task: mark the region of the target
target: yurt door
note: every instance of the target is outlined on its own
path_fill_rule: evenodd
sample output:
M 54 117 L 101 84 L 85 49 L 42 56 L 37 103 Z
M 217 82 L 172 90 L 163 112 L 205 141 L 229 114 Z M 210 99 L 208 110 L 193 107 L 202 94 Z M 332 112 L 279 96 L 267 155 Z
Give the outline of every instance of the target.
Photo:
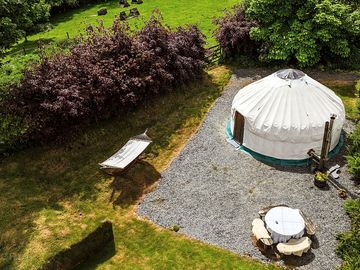
M 243 144 L 244 130 L 244 125 L 245 121 L 244 117 L 240 113 L 236 111 L 235 113 L 234 126 L 234 139 L 241 145 Z

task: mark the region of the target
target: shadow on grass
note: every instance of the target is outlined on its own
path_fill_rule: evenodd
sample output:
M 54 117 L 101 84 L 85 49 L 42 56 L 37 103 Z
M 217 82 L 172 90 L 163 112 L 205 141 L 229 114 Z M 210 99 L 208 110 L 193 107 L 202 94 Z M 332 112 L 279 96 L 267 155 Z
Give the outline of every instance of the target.
M 43 45 L 47 45 L 54 42 L 54 40 L 53 38 L 49 38 L 45 39 L 41 38 L 37 40 L 31 40 L 24 42 L 26 41 L 17 44 L 12 47 L 9 51 L 5 53 L 5 56 L 12 57 L 19 55 L 24 55 L 33 53 L 37 53 L 38 48 L 39 44 Z
M 112 190 L 113 188 L 112 198 L 110 198 L 114 205 L 118 205 L 122 207 L 127 207 L 131 205 L 135 202 L 139 200 L 142 195 L 161 177 L 160 173 L 150 164 L 146 162 L 142 161 L 138 161 L 125 173 L 123 175 L 115 177 L 111 185 Z
M 80 195 L 95 200 L 96 196 L 96 191 L 95 184 L 100 180 L 94 170 L 86 171 L 87 166 L 84 161 L 79 161 L 79 167 L 76 169 L 73 165 L 76 161 L 75 157 L 79 156 L 60 148 L 54 148 L 53 150 L 41 148 L 36 148 L 19 153 L 11 157 L 2 164 L 0 170 L 0 190 L 2 199 L 0 199 L 0 246 L 2 246 L 4 254 L 8 254 L 8 258 L 16 260 L 31 239 L 29 238 L 36 227 L 35 221 L 40 217 L 42 210 L 57 212 L 64 210 L 59 201 L 70 200 L 74 196 Z
M 120 7 L 118 1 L 111 1 L 107 2 L 101 1 L 96 2 L 98 3 L 90 3 L 81 7 L 72 9 L 65 12 L 54 15 L 51 19 L 50 22 L 55 27 L 60 24 L 71 20 L 74 18 L 74 14 L 75 16 L 95 7 L 102 8 L 104 8 L 111 9 Z M 97 16 L 97 10 L 94 9 L 94 14 L 92 14 Z M 98 16 L 99 19 L 101 19 L 101 16 Z
M 5 264 L 10 266 L 4 269 L 17 269 L 14 261 L 8 258 L 17 258 L 22 261 L 26 259 L 21 256 L 31 241 L 39 241 L 31 238 L 32 234 L 41 230 L 36 223 L 39 218 L 46 218 L 55 215 L 61 217 L 63 213 L 63 201 L 75 206 L 80 200 L 84 208 L 90 213 L 96 214 L 96 200 L 100 194 L 97 184 L 109 182 L 110 177 L 105 177 L 99 170 L 98 162 L 103 161 L 120 148 L 131 137 L 149 128 L 149 136 L 154 140 L 143 156 L 147 162 L 139 162 L 126 174 L 127 178 L 117 178 L 111 186 L 117 192 L 113 203 L 125 208 L 138 199 L 160 176 L 157 170 L 168 163 L 173 153 L 190 135 L 199 124 L 203 116 L 213 102 L 221 93 L 223 84 L 227 81 L 228 76 L 222 77 L 220 72 L 216 80 L 207 75 L 202 79 L 184 87 L 179 88 L 175 91 L 163 94 L 148 100 L 136 109 L 113 119 L 87 128 L 82 129 L 82 133 L 67 139 L 73 141 L 59 145 L 54 144 L 42 147 L 36 147 L 21 151 L 0 162 L 0 253 L 8 255 Z M 61 230 L 64 225 L 60 224 L 54 229 Z M 67 239 L 71 238 L 72 234 L 79 233 L 70 231 Z M 66 223 L 71 223 L 71 216 L 67 217 Z M 43 251 L 31 250 L 35 253 Z
M 74 270 L 89 270 L 96 269 L 98 265 L 100 265 L 106 261 L 112 258 L 116 253 L 115 242 L 111 241 L 109 244 L 104 247 L 104 249 L 99 252 L 86 262 L 85 262 L 74 268 Z
M 355 92 L 356 93 L 355 85 L 354 83 L 350 84 L 346 83 L 341 84 L 341 80 L 337 85 L 336 82 L 332 82 L 330 81 L 327 85 L 328 87 L 332 89 L 339 95 L 345 97 L 356 98 Z
M 88 4 L 85 6 L 78 8 L 71 9 L 65 12 L 54 15 L 50 20 L 50 24 L 55 28 L 60 24 L 72 20 L 75 16 L 95 7 L 104 7 L 110 9 L 118 7 L 118 1 L 111 1 L 109 2 L 101 2 Z M 40 38 L 36 40 L 20 41 L 16 45 L 12 46 L 10 50 L 6 52 L 4 56 L 13 57 L 22 54 L 35 53 L 36 49 L 38 48 L 37 43 L 41 42 L 45 45 L 55 42 L 55 38 L 50 38 L 44 39 L 45 38 Z M 64 36 L 64 40 L 57 40 L 57 43 L 63 43 L 67 41 L 65 31 Z M 97 15 L 96 10 L 94 10 L 94 15 L 98 16 Z M 101 16 L 98 17 L 101 19 Z

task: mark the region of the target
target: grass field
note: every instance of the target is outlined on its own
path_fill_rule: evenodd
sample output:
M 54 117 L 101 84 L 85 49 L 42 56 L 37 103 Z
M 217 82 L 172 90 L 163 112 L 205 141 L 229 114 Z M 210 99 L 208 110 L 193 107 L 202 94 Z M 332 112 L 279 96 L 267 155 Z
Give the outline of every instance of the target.
M 67 41 L 67 32 L 72 39 L 84 31 L 89 24 L 97 24 L 97 20 L 103 20 L 106 26 L 110 26 L 115 18 L 122 11 L 129 12 L 129 9 L 135 6 L 139 9 L 141 16 L 137 18 L 128 19 L 129 24 L 134 28 L 139 28 L 143 26 L 145 21 L 149 19 L 154 9 L 159 9 L 163 17 L 163 23 L 172 27 L 182 26 L 188 24 L 196 24 L 207 37 L 208 46 L 214 45 L 216 42 L 212 34 L 215 28 L 212 22 L 212 18 L 222 16 L 225 8 L 229 8 L 242 1 L 236 0 L 226 0 L 220 1 L 210 0 L 199 0 L 195 1 L 185 0 L 145 0 L 143 4 L 137 5 L 131 4 L 130 8 L 121 8 L 118 4 L 118 0 L 112 0 L 105 3 L 96 4 L 66 12 L 66 13 L 55 16 L 50 20 L 53 28 L 45 32 L 42 32 L 28 37 L 28 42 L 21 41 L 12 47 L 0 61 L 7 64 L 0 65 L 0 93 L 5 92 L 9 84 L 18 82 L 22 75 L 22 71 L 30 62 L 34 62 L 38 60 L 37 42 L 40 40 L 50 48 L 57 48 L 59 43 L 63 43 Z M 104 16 L 97 16 L 97 10 L 102 7 L 107 7 L 108 13 Z
M 359 99 L 356 95 L 356 91 L 355 86 L 354 84 L 341 85 L 337 84 L 329 84 L 328 87 L 335 91 L 337 95 L 341 98 L 344 104 L 346 113 L 346 117 L 350 119 L 355 121 L 360 120 L 360 114 L 359 109 L 357 105 L 359 101 Z
M 271 265 L 264 265 L 217 248 L 184 237 L 169 230 L 162 229 L 146 221 L 138 219 L 133 210 L 142 194 L 152 189 L 160 174 L 197 128 L 213 102 L 220 94 L 229 77 L 230 71 L 223 67 L 219 67 L 208 74 L 204 79 L 184 88 L 149 101 L 136 110 L 118 118 L 87 129 L 70 143 L 63 145 L 56 145 L 27 149 L 3 160 L 0 169 L 0 261 L 0 269 L 10 269 L 25 270 L 37 269 L 51 255 L 79 240 L 106 219 L 112 220 L 114 227 L 116 253 L 107 250 L 83 269 L 127 269 L 235 269 L 276 269 Z M 142 132 L 147 128 L 154 141 L 140 162 L 129 171 L 126 178 L 113 179 L 99 172 L 97 163 L 105 159 L 125 143 L 129 137 Z
M 30 53 L 36 46 L 36 42 L 41 39 L 46 43 L 67 40 L 67 32 L 71 39 L 83 32 L 89 24 L 97 25 L 97 20 L 102 20 L 106 26 L 110 26 L 115 18 L 122 11 L 129 13 L 130 8 L 137 7 L 141 15 L 139 18 L 132 18 L 128 20 L 129 24 L 135 28 L 141 28 L 150 17 L 151 13 L 154 9 L 159 9 L 163 17 L 165 24 L 171 27 L 175 27 L 190 24 L 196 24 L 206 36 L 209 45 L 214 45 L 216 42 L 212 34 L 215 28 L 212 22 L 212 18 L 223 16 L 225 8 L 229 8 L 242 1 L 236 0 L 227 0 L 219 1 L 199 0 L 195 1 L 187 0 L 145 0 L 143 4 L 138 5 L 132 4 L 127 8 L 121 8 L 116 0 L 111 1 L 77 9 L 61 14 L 54 16 L 50 21 L 53 26 L 50 30 L 33 35 L 28 37 L 28 42 L 21 42 L 9 51 L 8 57 L 12 57 L 23 52 L 23 48 Z M 105 16 L 97 16 L 97 10 L 103 7 L 107 8 L 108 12 Z

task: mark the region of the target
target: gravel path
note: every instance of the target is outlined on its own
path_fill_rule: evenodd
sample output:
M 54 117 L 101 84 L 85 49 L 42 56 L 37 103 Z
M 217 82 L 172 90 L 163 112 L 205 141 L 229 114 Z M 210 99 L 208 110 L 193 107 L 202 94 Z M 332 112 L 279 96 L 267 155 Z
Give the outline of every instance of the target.
M 328 191 L 320 190 L 314 187 L 309 169 L 304 167 L 274 167 L 264 164 L 237 150 L 226 141 L 225 128 L 230 111 L 232 99 L 241 87 L 262 76 L 269 74 L 271 71 L 260 74 L 255 71 L 251 74 L 240 71 L 233 76 L 229 84 L 222 95 L 217 101 L 207 116 L 199 131 L 194 135 L 181 153 L 163 173 L 159 185 L 155 191 L 147 195 L 138 210 L 139 215 L 147 217 L 154 222 L 165 227 L 169 227 L 177 223 L 181 228 L 179 232 L 194 238 L 222 247 L 240 254 L 245 254 L 264 261 L 270 261 L 267 257 L 263 256 L 258 249 L 253 246 L 251 239 L 251 221 L 258 216 L 258 210 L 269 205 L 284 203 L 294 208 L 300 208 L 310 217 L 317 226 L 316 239 L 310 252 L 301 258 L 288 257 L 285 264 L 298 266 L 302 269 L 335 269 L 342 261 L 335 255 L 336 241 L 335 237 L 337 233 L 350 229 L 350 221 L 342 206 L 343 200 L 338 197 L 336 191 L 332 186 Z M 344 169 L 339 182 L 348 188 L 354 190 L 354 185 Z M 334 162 L 344 166 L 343 158 L 339 157 Z

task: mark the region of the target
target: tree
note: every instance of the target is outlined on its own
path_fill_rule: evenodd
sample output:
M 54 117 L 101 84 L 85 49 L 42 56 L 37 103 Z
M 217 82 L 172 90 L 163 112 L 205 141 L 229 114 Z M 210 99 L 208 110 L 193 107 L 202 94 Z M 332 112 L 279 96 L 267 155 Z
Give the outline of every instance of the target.
M 39 28 L 43 23 L 47 22 L 49 17 L 50 5 L 43 0 L 2 0 L 0 3 L 0 50 L 8 48 L 15 42 L 22 37 L 25 37 L 29 34 L 39 30 Z
M 13 23 L 11 19 L 7 17 L 3 17 L 1 18 L 0 19 L 0 50 L 8 48 L 14 43 L 22 36 L 22 32 L 21 31 L 17 29 L 17 24 Z
M 258 25 L 255 21 L 247 20 L 245 16 L 245 11 L 243 5 L 235 5 L 231 11 L 226 11 L 225 16 L 219 19 L 215 19 L 213 22 L 219 27 L 214 31 L 215 37 L 222 49 L 226 57 L 230 57 L 239 54 L 245 54 L 253 56 L 256 54 L 256 43 L 250 39 L 249 33 L 251 28 Z
M 251 38 L 262 43 L 260 56 L 262 60 L 270 60 L 293 61 L 297 63 L 302 67 L 308 66 L 312 66 L 320 61 L 336 57 L 341 58 L 348 58 L 353 50 L 359 49 L 360 39 L 360 10 L 340 1 L 328 0 L 296 0 L 292 1 L 282 0 L 249 0 L 246 12 L 248 18 L 258 22 L 260 26 L 251 28 L 250 34 Z

